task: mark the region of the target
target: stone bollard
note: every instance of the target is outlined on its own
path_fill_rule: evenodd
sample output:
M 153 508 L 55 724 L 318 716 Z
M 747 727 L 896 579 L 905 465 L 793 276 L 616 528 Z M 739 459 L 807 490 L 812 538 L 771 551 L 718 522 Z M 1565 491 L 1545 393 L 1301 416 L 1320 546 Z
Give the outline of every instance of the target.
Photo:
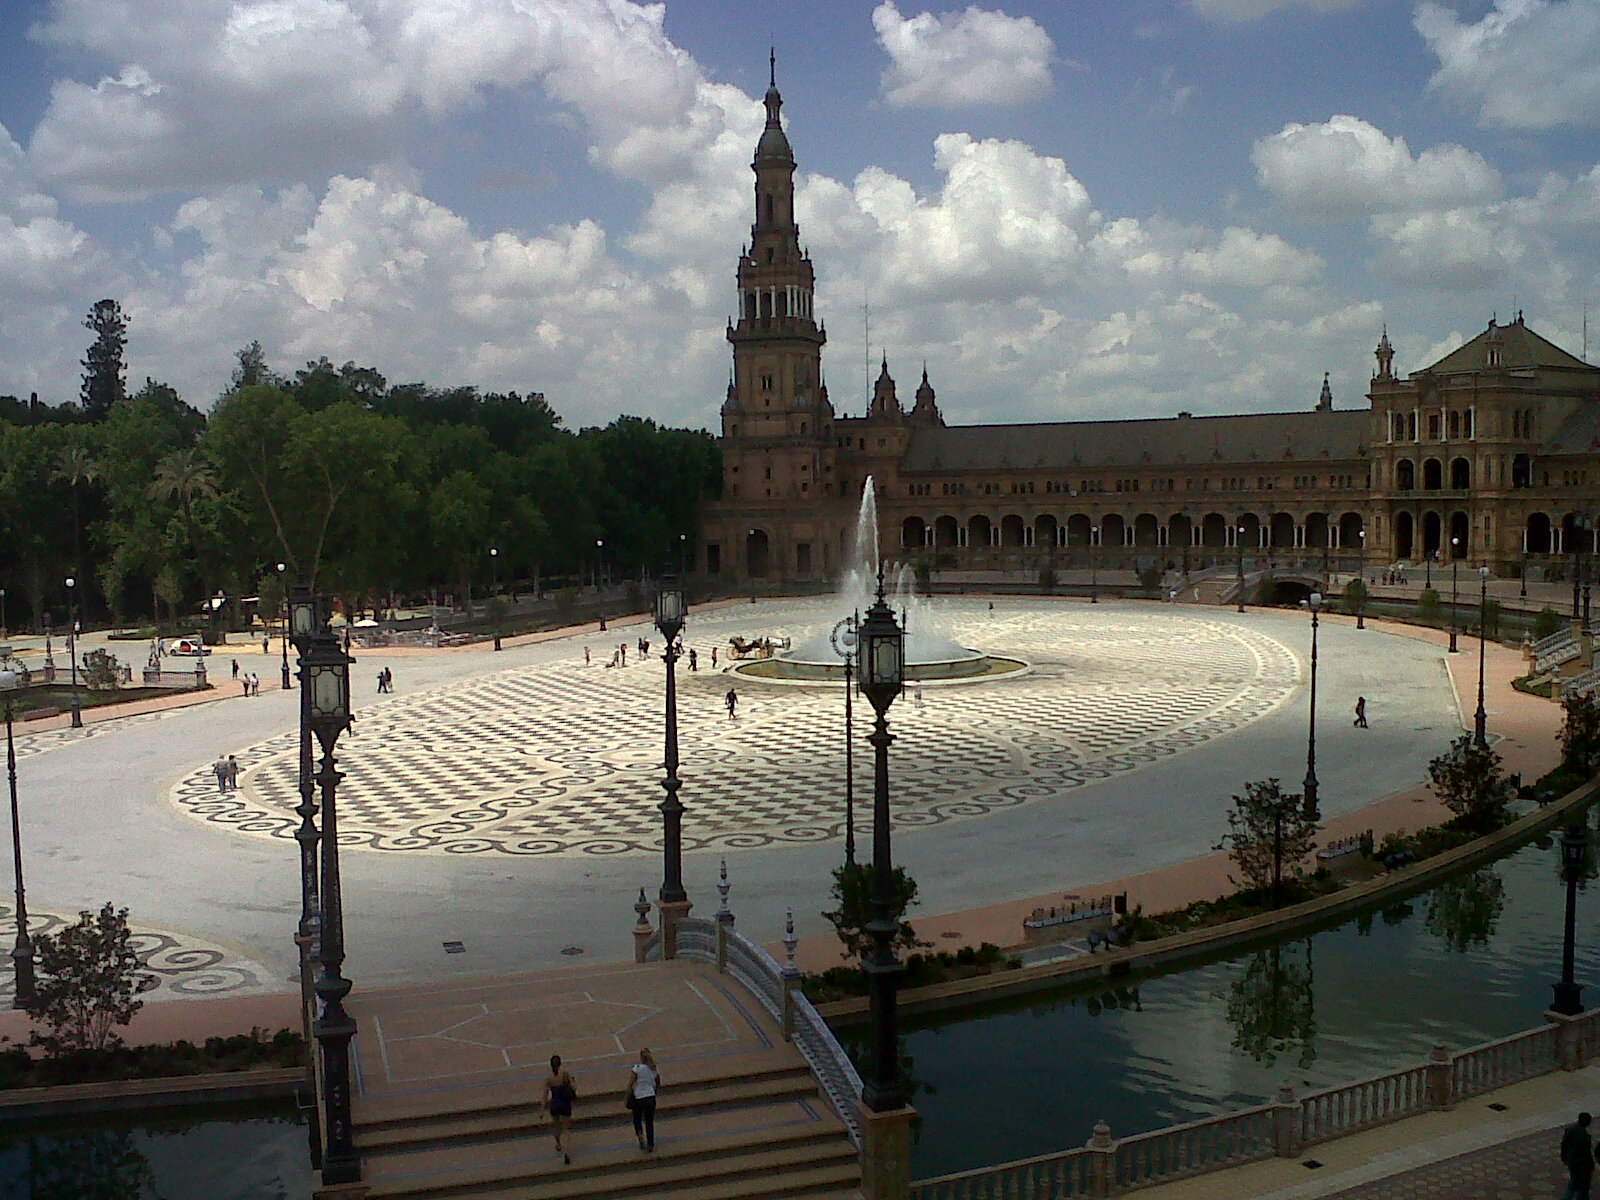
M 802 973 L 796 965 L 795 956 L 798 940 L 795 933 L 792 908 L 786 911 L 785 935 L 783 939 L 785 950 L 785 962 L 781 970 L 783 987 L 782 1032 L 785 1041 L 792 1041 L 795 1021 L 795 996 L 802 978 Z
M 1286 1082 L 1279 1090 L 1274 1098 L 1273 1129 L 1274 1152 L 1278 1157 L 1295 1158 L 1299 1155 L 1301 1107 L 1292 1086 Z
M 1112 1137 L 1109 1125 L 1102 1119 L 1095 1124 L 1092 1136 L 1087 1143 L 1087 1149 L 1091 1151 L 1090 1172 L 1090 1195 L 1098 1198 L 1111 1196 L 1116 1179 L 1115 1162 L 1117 1143 Z
M 909 1105 L 886 1112 L 875 1112 L 858 1100 L 857 1111 L 861 1129 L 860 1159 L 862 1170 L 860 1195 L 866 1200 L 909 1200 L 911 1188 L 910 1157 L 911 1131 L 916 1111 Z
M 654 932 L 649 920 L 649 915 L 652 906 L 647 898 L 645 891 L 641 886 L 638 899 L 633 906 L 637 914 L 637 920 L 633 929 L 635 945 L 635 963 L 642 963 L 646 961 L 647 944 Z
M 1430 1110 L 1448 1111 L 1453 1109 L 1452 1056 L 1443 1044 L 1435 1044 L 1430 1053 L 1427 1066 L 1428 1101 Z

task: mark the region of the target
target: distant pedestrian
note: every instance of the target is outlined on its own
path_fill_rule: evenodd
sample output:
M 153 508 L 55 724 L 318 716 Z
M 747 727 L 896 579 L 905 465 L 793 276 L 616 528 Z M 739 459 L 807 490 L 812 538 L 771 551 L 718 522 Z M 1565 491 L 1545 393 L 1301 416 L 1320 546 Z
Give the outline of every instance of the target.
M 238 679 L 240 674 L 240 668 L 237 659 L 232 659 L 232 676 L 234 679 Z
M 392 669 L 386 666 L 383 670 L 384 680 L 384 690 L 386 694 L 393 694 L 393 674 Z
M 235 756 L 230 754 L 226 760 L 226 771 L 227 791 L 233 791 L 237 790 L 239 767 Z
M 915 706 L 920 709 L 923 705 L 924 700 L 923 695 L 923 690 L 920 682 L 915 685 L 913 694 Z
M 235 676 L 241 684 L 241 694 L 245 697 L 250 696 L 249 679 L 248 675 L 241 677 Z
M 386 679 L 383 669 L 376 674 L 376 690 L 378 694 L 383 694 L 386 690 Z
M 262 638 L 262 654 L 270 654 L 270 636 L 264 634 Z
M 1596 1163 L 1592 1137 L 1589 1130 L 1593 1118 L 1588 1111 L 1579 1112 L 1575 1124 L 1566 1128 L 1562 1136 L 1559 1153 L 1561 1161 L 1568 1171 L 1569 1179 L 1561 1200 L 1588 1200 Z
M 688 652 L 689 666 L 691 671 L 698 671 L 698 658 L 697 651 L 692 647 Z
M 545 1081 L 541 1103 L 548 1109 L 551 1118 L 552 1130 L 557 1151 L 562 1154 L 565 1163 L 571 1164 L 569 1145 L 564 1143 L 564 1137 L 569 1141 L 574 1100 L 578 1097 L 571 1074 L 564 1069 L 559 1054 L 550 1057 L 550 1075 Z
M 655 1132 L 654 1125 L 658 1091 L 661 1084 L 661 1077 L 652 1053 L 647 1046 L 639 1051 L 638 1061 L 631 1068 L 627 1093 L 629 1106 L 632 1110 L 634 1131 L 641 1151 L 652 1152 L 655 1148 Z
M 584 660 L 585 666 L 589 666 L 591 663 L 591 655 L 589 646 L 584 646 Z
M 713 646 L 711 650 L 711 664 L 713 671 L 718 667 L 718 647 Z
M 736 715 L 736 707 L 738 699 L 735 689 L 731 686 L 725 696 L 725 702 L 729 718 L 734 719 Z
M 620 665 L 625 668 L 627 664 L 627 646 L 625 642 L 619 644 Z
M 216 781 L 219 794 L 228 791 L 227 784 L 228 765 L 225 758 L 219 756 L 212 766 L 212 772 Z
M 1364 696 L 1359 696 L 1355 706 L 1354 715 L 1353 727 L 1360 728 L 1369 728 L 1366 713 L 1366 702 Z

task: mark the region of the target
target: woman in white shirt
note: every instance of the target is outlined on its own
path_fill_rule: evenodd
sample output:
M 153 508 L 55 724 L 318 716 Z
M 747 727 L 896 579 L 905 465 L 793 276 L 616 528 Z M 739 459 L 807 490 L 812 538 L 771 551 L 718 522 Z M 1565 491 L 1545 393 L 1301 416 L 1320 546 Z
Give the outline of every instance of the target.
M 640 1149 L 653 1152 L 655 1145 L 654 1121 L 658 1090 L 661 1084 L 660 1074 L 651 1051 L 646 1046 L 639 1051 L 639 1060 L 631 1068 L 628 1090 L 628 1103 L 632 1111 L 634 1128 Z

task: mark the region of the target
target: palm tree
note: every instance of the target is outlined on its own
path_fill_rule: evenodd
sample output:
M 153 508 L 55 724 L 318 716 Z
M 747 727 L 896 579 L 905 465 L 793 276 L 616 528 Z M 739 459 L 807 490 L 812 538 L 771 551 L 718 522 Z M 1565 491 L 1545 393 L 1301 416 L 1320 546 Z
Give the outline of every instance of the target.
M 219 490 L 216 470 L 199 449 L 191 448 L 172 451 L 158 463 L 147 491 L 152 498 L 161 501 L 176 500 L 179 504 L 204 594 L 209 599 L 211 590 L 205 578 L 199 529 L 194 516 L 194 502 L 215 497 Z

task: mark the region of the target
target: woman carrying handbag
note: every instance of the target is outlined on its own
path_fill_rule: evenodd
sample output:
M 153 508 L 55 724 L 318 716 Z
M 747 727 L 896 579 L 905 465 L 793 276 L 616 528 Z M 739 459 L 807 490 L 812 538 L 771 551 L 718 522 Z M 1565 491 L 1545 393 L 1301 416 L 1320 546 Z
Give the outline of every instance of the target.
M 655 1145 L 654 1122 L 658 1090 L 660 1086 L 660 1074 L 651 1051 L 646 1046 L 639 1051 L 639 1060 L 631 1068 L 626 1101 L 627 1106 L 632 1112 L 634 1129 L 641 1151 L 653 1152 Z

